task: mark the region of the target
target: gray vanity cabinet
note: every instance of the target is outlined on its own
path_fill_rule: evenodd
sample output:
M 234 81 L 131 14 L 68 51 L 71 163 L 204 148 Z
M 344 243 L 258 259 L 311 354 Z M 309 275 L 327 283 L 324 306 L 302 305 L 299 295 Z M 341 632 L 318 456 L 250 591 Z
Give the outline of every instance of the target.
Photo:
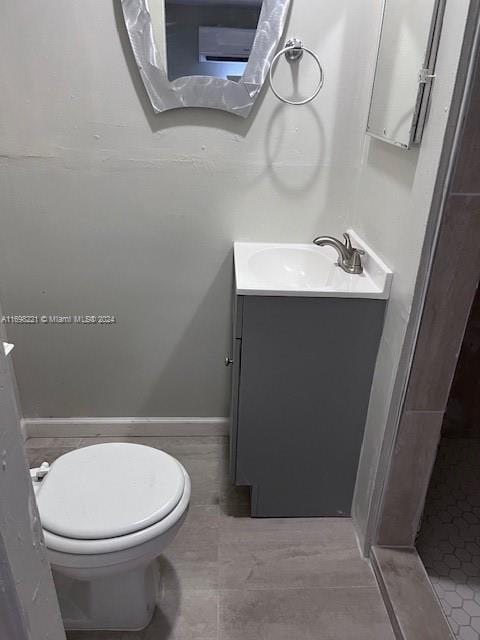
M 252 495 L 251 514 L 256 517 L 349 516 L 375 363 L 383 324 L 385 300 L 347 298 L 235 296 L 233 379 L 230 464 L 232 479 L 236 485 L 250 485 Z

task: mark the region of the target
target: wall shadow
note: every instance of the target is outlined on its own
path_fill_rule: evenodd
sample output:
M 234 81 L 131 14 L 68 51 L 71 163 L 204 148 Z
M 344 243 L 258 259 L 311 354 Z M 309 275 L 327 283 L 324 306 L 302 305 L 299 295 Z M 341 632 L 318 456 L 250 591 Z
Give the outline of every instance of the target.
M 285 193 L 305 192 L 316 184 L 319 172 L 323 163 L 326 141 L 325 130 L 321 119 L 317 111 L 311 103 L 301 106 L 294 107 L 281 103 L 275 108 L 268 122 L 265 138 L 265 145 L 266 167 L 264 174 L 267 173 L 278 190 Z M 299 163 L 306 171 L 301 180 L 296 183 L 288 183 L 276 169 L 276 159 L 280 151 L 285 135 L 285 127 L 281 125 L 280 120 L 285 112 L 289 108 L 302 108 L 311 120 L 312 124 L 312 135 L 318 135 L 317 146 L 318 152 L 313 163 L 307 165 Z M 280 130 L 279 135 L 275 136 L 273 132 Z

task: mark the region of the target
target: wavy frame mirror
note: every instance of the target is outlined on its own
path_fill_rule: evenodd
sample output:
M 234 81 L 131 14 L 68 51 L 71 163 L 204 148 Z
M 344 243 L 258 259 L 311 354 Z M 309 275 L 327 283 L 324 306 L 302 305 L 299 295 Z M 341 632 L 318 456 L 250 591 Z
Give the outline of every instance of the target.
M 186 107 L 204 107 L 224 110 L 242 117 L 247 117 L 251 110 L 267 76 L 270 65 L 283 33 L 291 0 L 263 0 L 253 43 L 242 76 L 235 80 L 219 77 L 196 75 L 183 76 L 170 81 L 168 76 L 165 29 L 165 0 L 122 0 L 122 8 L 126 26 L 133 51 L 141 76 L 154 111 L 158 113 L 171 109 Z

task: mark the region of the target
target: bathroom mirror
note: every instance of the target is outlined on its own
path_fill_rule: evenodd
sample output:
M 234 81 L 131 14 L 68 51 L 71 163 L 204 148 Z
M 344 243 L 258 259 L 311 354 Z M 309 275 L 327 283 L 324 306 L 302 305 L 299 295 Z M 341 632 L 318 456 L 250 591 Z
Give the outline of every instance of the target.
M 384 141 L 407 149 L 420 142 L 427 115 L 428 104 L 434 76 L 435 62 L 446 0 L 385 0 L 382 26 L 367 128 L 367 133 Z
M 248 116 L 261 89 L 283 32 L 289 6 L 291 0 L 122 0 L 124 18 L 135 58 L 154 111 L 158 113 L 170 109 L 185 107 L 205 107 L 225 110 L 243 117 Z

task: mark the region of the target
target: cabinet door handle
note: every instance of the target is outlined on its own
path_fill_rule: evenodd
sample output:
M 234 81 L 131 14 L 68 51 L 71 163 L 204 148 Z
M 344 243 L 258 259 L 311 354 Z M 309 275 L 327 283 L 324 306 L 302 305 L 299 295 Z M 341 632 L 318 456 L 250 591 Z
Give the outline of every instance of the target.
M 233 358 L 232 360 L 229 356 L 225 356 L 225 361 L 224 359 L 225 365 L 226 367 L 231 366 L 229 365 L 233 364 Z

